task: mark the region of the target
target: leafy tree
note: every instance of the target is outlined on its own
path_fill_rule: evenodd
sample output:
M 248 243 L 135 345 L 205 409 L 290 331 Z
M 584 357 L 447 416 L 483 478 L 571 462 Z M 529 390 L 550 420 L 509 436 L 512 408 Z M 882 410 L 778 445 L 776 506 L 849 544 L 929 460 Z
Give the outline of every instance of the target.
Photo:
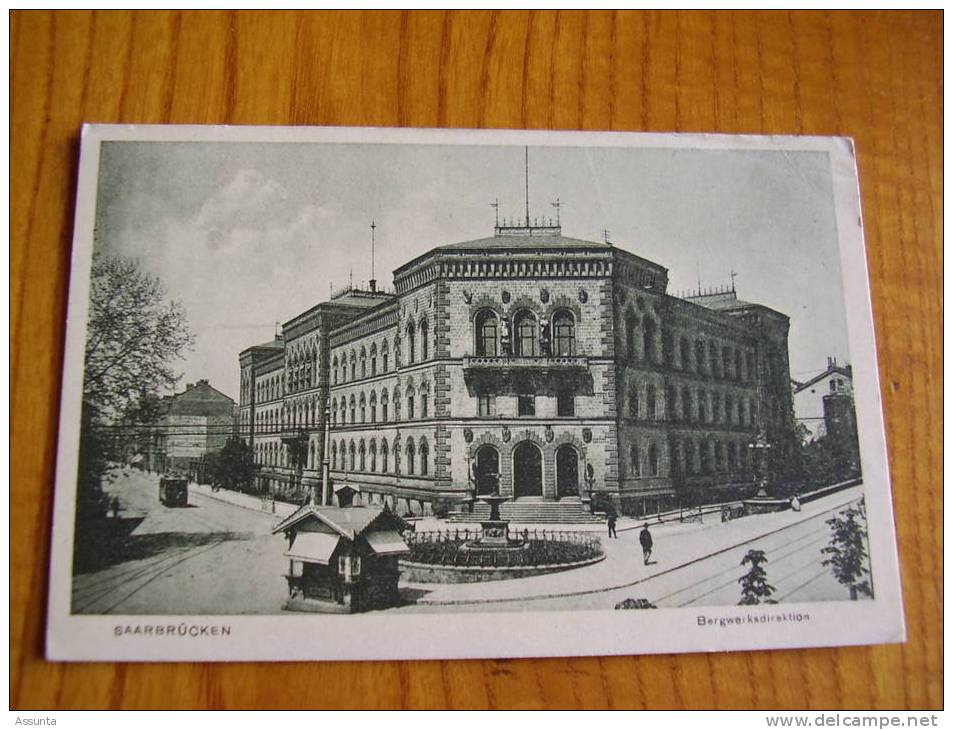
M 865 546 L 867 536 L 866 525 L 866 517 L 863 500 L 856 506 L 851 506 L 841 512 L 836 516 L 826 521 L 832 530 L 831 543 L 820 551 L 829 557 L 822 560 L 822 565 L 831 567 L 834 575 L 840 583 L 848 588 L 851 600 L 857 600 L 860 595 L 873 597 L 873 591 L 866 565 L 868 555 Z
M 757 605 L 763 603 L 775 604 L 777 602 L 769 597 L 775 592 L 775 588 L 767 583 L 767 574 L 763 566 L 767 561 L 764 551 L 749 549 L 741 562 L 741 566 L 750 565 L 749 571 L 738 580 L 741 584 L 742 598 L 738 605 Z
M 208 475 L 213 486 L 240 491 L 248 491 L 253 487 L 257 470 L 252 449 L 243 441 L 236 437 L 230 437 L 226 442 L 223 448 L 211 455 L 208 467 Z
M 166 294 L 159 279 L 141 271 L 135 261 L 117 256 L 95 255 L 92 263 L 89 316 L 86 341 L 83 401 L 101 418 L 113 420 L 146 393 L 154 393 L 174 388 L 178 378 L 172 366 L 195 341 L 188 327 L 184 310 L 178 302 L 166 302 Z
M 194 342 L 181 305 L 167 301 L 164 288 L 158 279 L 141 271 L 134 261 L 118 256 L 95 254 L 92 263 L 85 356 L 75 523 L 75 560 L 78 565 L 95 565 L 111 549 L 112 527 L 106 520 L 106 500 L 101 483 L 110 462 L 121 458 L 138 431 L 135 425 L 155 418 L 156 392 L 173 388 L 178 378 L 171 366 Z

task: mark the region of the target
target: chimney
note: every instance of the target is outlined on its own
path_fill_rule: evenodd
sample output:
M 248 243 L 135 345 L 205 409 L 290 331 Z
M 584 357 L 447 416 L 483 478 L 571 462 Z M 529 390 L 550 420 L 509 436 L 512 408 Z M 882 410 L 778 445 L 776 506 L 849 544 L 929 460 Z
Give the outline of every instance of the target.
M 376 279 L 370 279 L 369 284 L 370 291 L 373 293 L 376 293 L 376 283 L 377 285 Z

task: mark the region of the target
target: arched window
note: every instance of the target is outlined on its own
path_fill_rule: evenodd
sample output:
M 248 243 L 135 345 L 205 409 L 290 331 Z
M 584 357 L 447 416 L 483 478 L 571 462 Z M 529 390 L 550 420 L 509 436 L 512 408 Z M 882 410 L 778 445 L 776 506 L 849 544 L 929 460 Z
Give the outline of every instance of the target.
M 388 473 L 388 465 L 389 447 L 386 439 L 382 439 L 381 446 L 381 473 Z
M 392 399 L 393 411 L 394 419 L 399 420 L 401 416 L 400 411 L 400 393 L 396 385 L 393 390 Z
M 386 388 L 382 390 L 381 399 L 382 421 L 387 422 L 388 420 L 388 405 L 389 397 Z
M 539 355 L 539 349 L 538 326 L 535 318 L 533 314 L 527 311 L 518 313 L 514 321 L 514 329 L 515 333 L 514 346 L 514 355 L 524 357 L 535 357 Z
M 377 396 L 376 391 L 372 391 L 370 397 L 369 401 L 370 409 L 370 421 L 373 423 L 377 422 Z
M 649 471 L 652 476 L 659 476 L 659 457 L 657 445 L 651 444 L 648 450 L 648 461 Z
M 574 318 L 571 312 L 562 310 L 553 315 L 553 354 L 557 356 L 572 356 L 576 354 Z
M 707 423 L 707 411 L 706 407 L 707 395 L 703 390 L 697 391 L 698 403 L 698 423 Z
M 641 476 L 641 456 L 639 447 L 636 443 L 630 446 L 629 454 L 631 471 L 633 476 Z
M 753 399 L 749 399 L 748 404 L 748 425 L 753 427 L 756 423 L 756 414 L 755 403 Z
M 315 444 L 312 440 L 309 443 L 309 451 L 308 468 L 314 469 L 315 464 Z
M 686 439 L 684 443 L 685 467 L 686 474 L 694 474 L 696 471 L 696 450 L 694 441 L 690 439 Z
M 429 417 L 429 393 L 426 386 L 422 386 L 420 396 L 420 409 L 421 415 L 420 417 L 425 419 Z
M 370 472 L 377 472 L 377 446 L 376 439 L 371 439 L 369 447 L 370 455 Z
M 655 340 L 656 338 L 656 327 L 655 320 L 648 316 L 643 316 L 643 331 L 644 341 L 643 348 L 645 360 L 651 363 L 657 362 L 657 356 Z
M 336 397 L 332 401 L 331 410 L 331 414 L 332 426 L 337 424 L 337 410 L 338 406 Z
M 656 419 L 657 403 L 656 388 L 654 384 L 650 383 L 646 385 L 646 406 L 647 418 L 652 419 Z
M 700 373 L 704 372 L 706 359 L 705 356 L 705 343 L 701 340 L 697 340 L 694 347 L 695 353 L 694 361 L 695 367 L 695 372 Z
M 421 344 L 421 359 L 426 361 L 429 357 L 429 343 L 428 339 L 429 329 L 428 323 L 426 319 L 421 321 L 419 329 Z
M 498 333 L 499 329 L 497 316 L 495 312 L 491 310 L 482 310 L 477 315 L 475 319 L 475 351 L 478 356 L 497 356 L 499 352 L 498 345 Z
M 400 446 L 399 437 L 395 437 L 393 445 L 393 470 L 396 475 L 400 475 Z
M 720 368 L 720 361 L 718 353 L 718 347 L 715 342 L 709 342 L 709 366 L 711 377 L 721 377 Z
M 376 376 L 377 372 L 377 347 L 376 343 L 372 343 L 370 351 L 371 376 Z
M 629 414 L 631 418 L 639 418 L 641 414 L 639 391 L 639 387 L 637 383 L 635 383 L 630 386 L 629 395 Z
M 355 443 L 352 439 L 349 446 L 349 467 L 351 471 L 354 471 L 356 467 L 356 448 Z
M 408 386 L 406 393 L 406 419 L 411 420 L 415 418 L 415 392 L 411 386 Z
M 423 476 L 427 476 L 429 472 L 429 448 L 427 443 L 425 440 L 421 442 L 419 449 L 420 473 Z
M 688 422 L 691 420 L 691 394 L 688 387 L 683 387 L 681 394 L 681 412 L 683 421 Z
M 632 310 L 628 310 L 625 319 L 625 328 L 626 344 L 625 348 L 626 356 L 631 360 L 637 359 L 637 318 L 635 314 Z
M 388 343 L 386 339 L 382 343 L 381 347 L 382 369 L 382 373 L 388 372 L 389 368 L 389 356 Z
M 366 448 L 364 440 L 362 439 L 359 445 L 359 468 L 361 472 L 366 471 Z
M 352 394 L 349 399 L 350 417 L 350 423 L 356 423 L 356 400 L 354 395 Z
M 407 327 L 407 342 L 408 364 L 411 364 L 415 362 L 416 352 L 416 334 L 413 322 L 410 322 Z
M 360 372 L 362 378 L 367 377 L 367 359 L 366 350 L 363 346 L 360 353 Z
M 336 355 L 332 361 L 332 375 L 333 383 L 336 384 L 338 383 L 338 360 Z
M 362 392 L 360 395 L 359 405 L 360 409 L 360 423 L 366 423 L 366 401 L 365 394 Z
M 676 397 L 676 389 L 671 385 L 666 386 L 665 411 L 665 418 L 668 420 L 676 420 L 677 416 Z

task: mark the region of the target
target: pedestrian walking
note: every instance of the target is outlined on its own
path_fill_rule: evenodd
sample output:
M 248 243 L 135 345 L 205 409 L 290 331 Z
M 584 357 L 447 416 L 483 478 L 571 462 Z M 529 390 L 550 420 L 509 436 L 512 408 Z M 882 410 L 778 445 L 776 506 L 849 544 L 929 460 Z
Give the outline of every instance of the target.
M 653 545 L 653 538 L 648 528 L 648 524 L 644 523 L 642 531 L 640 532 L 639 539 L 643 552 L 644 564 L 648 565 L 652 553 Z
M 616 524 L 617 518 L 614 509 L 607 514 L 608 536 L 611 538 L 617 538 L 616 529 Z
M 112 513 L 113 519 L 118 518 L 118 514 L 120 509 L 120 503 L 118 497 L 114 496 L 111 501 L 110 506 Z

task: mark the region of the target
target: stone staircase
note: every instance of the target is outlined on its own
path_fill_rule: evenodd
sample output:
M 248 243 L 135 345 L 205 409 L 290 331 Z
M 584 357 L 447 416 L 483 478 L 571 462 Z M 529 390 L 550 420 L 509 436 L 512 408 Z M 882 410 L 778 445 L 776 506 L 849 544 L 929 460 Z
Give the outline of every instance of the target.
M 588 510 L 588 505 L 584 505 L 578 500 L 544 501 L 521 500 L 502 503 L 500 508 L 501 518 L 513 523 L 568 524 L 605 523 L 605 516 L 601 514 L 591 515 Z M 449 519 L 453 522 L 478 522 L 490 519 L 490 506 L 478 501 L 474 504 L 473 513 L 465 512 L 452 514 Z

